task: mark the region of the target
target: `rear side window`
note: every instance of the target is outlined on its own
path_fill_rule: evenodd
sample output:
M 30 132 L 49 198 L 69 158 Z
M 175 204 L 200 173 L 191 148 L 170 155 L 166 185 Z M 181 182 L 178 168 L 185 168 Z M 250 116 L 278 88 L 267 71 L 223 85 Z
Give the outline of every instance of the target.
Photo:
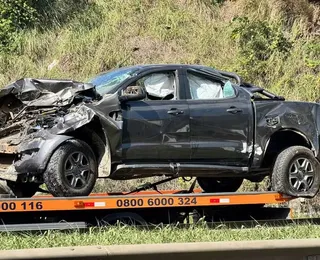
M 235 91 L 230 81 L 223 82 L 221 81 L 210 79 L 206 77 L 197 75 L 192 73 L 188 73 L 187 75 L 191 97 L 191 99 L 195 100 L 204 99 L 220 99 L 227 98 L 235 96 Z

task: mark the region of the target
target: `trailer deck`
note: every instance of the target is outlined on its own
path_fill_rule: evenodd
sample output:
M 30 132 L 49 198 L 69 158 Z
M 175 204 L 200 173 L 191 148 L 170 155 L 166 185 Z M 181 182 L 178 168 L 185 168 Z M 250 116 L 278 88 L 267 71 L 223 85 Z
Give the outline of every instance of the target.
M 119 221 L 136 225 L 184 223 L 194 223 L 203 218 L 209 222 L 220 221 L 231 221 L 285 219 L 291 218 L 291 210 L 286 207 L 269 207 L 265 205 L 283 204 L 295 198 L 271 192 L 225 193 L 203 193 L 199 190 L 167 190 L 163 191 L 139 191 L 131 194 L 121 193 L 104 193 L 92 194 L 86 197 L 67 197 L 35 196 L 31 198 L 0 198 L 0 216 L 2 223 L 0 231 L 7 231 L 82 228 L 113 224 Z
M 0 199 L 0 213 L 13 212 L 28 212 L 51 211 L 64 211 L 87 210 L 106 210 L 129 209 L 149 208 L 150 209 L 158 208 L 177 207 L 207 207 L 229 205 L 279 204 L 290 200 L 293 198 L 276 193 L 269 192 L 261 193 L 203 193 L 197 192 L 189 194 L 178 193 L 181 191 L 165 191 L 161 194 L 154 192 L 142 192 L 131 195 L 107 194 L 96 194 L 86 197 L 68 197 L 60 198 L 45 196 L 36 196 L 32 198 L 23 199 L 19 198 L 5 199 Z

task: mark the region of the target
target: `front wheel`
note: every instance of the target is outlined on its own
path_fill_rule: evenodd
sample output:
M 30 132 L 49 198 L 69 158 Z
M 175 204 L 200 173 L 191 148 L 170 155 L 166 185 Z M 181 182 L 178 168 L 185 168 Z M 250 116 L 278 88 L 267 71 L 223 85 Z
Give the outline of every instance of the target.
M 90 146 L 86 143 L 80 140 L 73 139 L 66 142 L 59 146 L 50 159 L 46 170 L 43 177 L 48 190 L 53 196 L 60 197 L 83 196 L 88 196 L 92 191 L 97 179 L 98 169 L 96 158 Z
M 296 197 L 305 197 L 309 198 L 313 197 L 318 193 L 320 184 L 320 163 L 315 157 L 312 151 L 306 147 L 300 146 L 292 146 L 282 151 L 277 157 L 274 165 L 271 179 L 272 181 L 272 189 L 277 192 Z
M 228 177 L 222 178 L 202 177 L 198 177 L 197 180 L 199 185 L 204 192 L 218 192 L 216 193 L 223 192 L 235 192 L 239 189 L 243 182 L 243 178 L 226 178 Z

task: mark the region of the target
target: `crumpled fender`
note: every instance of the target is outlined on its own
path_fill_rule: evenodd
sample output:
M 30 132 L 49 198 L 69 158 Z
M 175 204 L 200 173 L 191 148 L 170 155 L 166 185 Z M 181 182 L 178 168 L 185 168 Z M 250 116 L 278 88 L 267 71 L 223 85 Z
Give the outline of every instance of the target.
M 95 114 L 93 110 L 85 106 L 80 106 L 75 109 L 65 116 L 59 118 L 58 122 L 52 129 L 43 129 L 31 135 L 27 136 L 27 139 L 20 143 L 18 153 L 20 154 L 21 158 L 15 161 L 14 166 L 17 173 L 20 174 L 28 173 L 33 174 L 40 174 L 44 172 L 51 156 L 60 145 L 73 137 L 65 134 L 71 132 L 89 123 L 94 118 Z
M 57 135 L 51 134 L 47 131 L 42 131 L 37 133 L 37 135 L 32 139 L 28 139 L 23 142 L 19 147 L 19 152 L 21 156 L 19 159 L 14 162 L 14 166 L 16 171 L 20 174 L 27 173 L 31 173 L 35 174 L 42 173 L 45 169 L 49 160 L 53 153 L 60 145 L 68 140 L 74 138 L 66 135 Z

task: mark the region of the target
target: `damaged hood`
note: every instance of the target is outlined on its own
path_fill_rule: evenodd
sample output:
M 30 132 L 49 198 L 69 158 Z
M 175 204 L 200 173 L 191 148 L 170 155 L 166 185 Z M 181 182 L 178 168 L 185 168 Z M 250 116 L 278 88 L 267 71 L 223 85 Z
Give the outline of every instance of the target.
M 6 146 L 17 146 L 23 143 L 27 143 L 34 138 L 43 137 L 43 133 L 54 134 L 63 134 L 79 128 L 91 122 L 97 113 L 99 113 L 98 108 L 101 102 L 102 97 L 96 90 L 93 84 L 67 80 L 53 80 L 45 79 L 23 78 L 11 84 L 0 90 L 0 152 L 5 153 L 11 153 L 19 150 L 19 147 L 12 148 Z M 111 99 L 105 96 L 104 98 L 108 104 Z M 119 106 L 111 102 L 109 106 Z M 103 115 L 98 118 L 103 118 Z M 114 98 L 118 102 L 118 99 Z
M 24 78 L 16 81 L 8 85 L 0 90 L 0 100 L 9 95 L 13 95 L 23 103 L 26 105 L 36 107 L 65 106 L 75 102 L 75 99 L 79 98 L 83 102 L 85 98 L 89 101 L 96 99 L 101 99 L 101 97 L 97 92 L 95 88 L 92 84 L 68 80 L 35 79 L 33 78 Z

